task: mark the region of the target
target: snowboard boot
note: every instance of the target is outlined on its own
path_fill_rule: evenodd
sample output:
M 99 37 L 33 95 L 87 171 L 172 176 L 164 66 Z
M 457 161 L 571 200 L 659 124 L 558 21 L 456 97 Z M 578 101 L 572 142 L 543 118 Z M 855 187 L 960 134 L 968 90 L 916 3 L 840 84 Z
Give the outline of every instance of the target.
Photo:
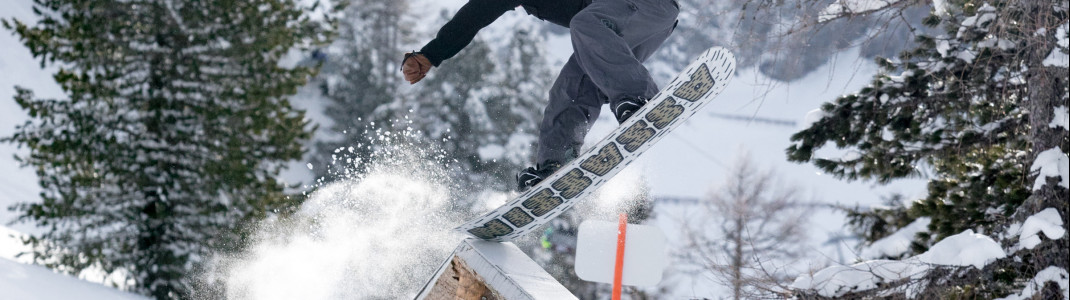
M 612 107 L 612 110 L 619 124 L 621 124 L 625 121 L 630 117 L 644 105 L 649 101 L 642 97 L 628 97 L 623 99 Z
M 555 161 L 546 161 L 535 166 L 537 167 L 529 167 L 517 174 L 518 191 L 522 193 L 551 175 L 563 165 Z

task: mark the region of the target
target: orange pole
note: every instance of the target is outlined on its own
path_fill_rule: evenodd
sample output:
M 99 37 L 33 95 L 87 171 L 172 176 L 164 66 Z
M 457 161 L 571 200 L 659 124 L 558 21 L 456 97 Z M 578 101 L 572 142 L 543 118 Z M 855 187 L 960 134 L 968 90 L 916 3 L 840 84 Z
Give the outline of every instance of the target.
M 627 220 L 627 214 L 621 213 L 619 218 L 618 237 L 616 254 L 616 258 L 614 278 L 614 283 L 612 295 L 612 300 L 620 300 L 622 289 L 622 275 L 623 267 L 626 236 Z

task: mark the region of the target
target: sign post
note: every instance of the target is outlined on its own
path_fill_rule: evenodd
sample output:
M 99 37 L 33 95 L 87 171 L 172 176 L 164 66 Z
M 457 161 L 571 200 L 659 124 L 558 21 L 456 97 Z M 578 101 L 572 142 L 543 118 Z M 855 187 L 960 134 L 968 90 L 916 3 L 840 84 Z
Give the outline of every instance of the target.
M 624 254 L 626 242 L 627 220 L 627 214 L 621 213 L 619 217 L 618 233 L 615 268 L 612 296 L 612 300 L 620 300 L 622 285 L 622 275 L 624 260 Z
M 620 299 L 623 285 L 638 286 L 655 286 L 661 281 L 663 270 L 669 264 L 665 236 L 657 227 L 644 225 L 627 224 L 627 216 L 622 214 L 618 222 L 594 221 L 585 221 L 580 225 L 577 240 L 575 271 L 578 277 L 587 281 L 607 283 L 613 284 L 613 300 Z

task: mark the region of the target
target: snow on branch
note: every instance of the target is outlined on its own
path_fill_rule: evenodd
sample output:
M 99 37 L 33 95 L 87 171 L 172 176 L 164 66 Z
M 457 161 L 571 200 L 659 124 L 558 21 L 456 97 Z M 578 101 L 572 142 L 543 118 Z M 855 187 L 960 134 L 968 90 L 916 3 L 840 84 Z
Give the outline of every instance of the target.
M 792 284 L 792 288 L 812 291 L 823 297 L 839 297 L 845 294 L 871 290 L 889 283 L 913 278 L 915 282 L 923 277 L 929 266 L 916 261 L 872 260 L 848 266 L 834 266 L 823 269 L 811 275 L 802 275 Z M 919 287 L 911 285 L 905 288 L 911 291 L 907 294 L 917 294 Z
M 1064 224 L 1058 210 L 1054 208 L 1048 208 L 1038 213 L 1031 216 L 1024 222 L 1019 230 L 1019 248 L 1033 249 L 1043 241 L 1039 238 L 1039 233 L 1043 233 L 1048 239 L 1055 240 L 1065 237 L 1066 230 L 1063 228 Z
M 919 232 L 925 231 L 931 222 L 931 218 L 927 217 L 921 217 L 916 220 L 905 227 L 888 236 L 876 241 L 861 251 L 860 256 L 865 259 L 874 259 L 884 257 L 899 257 L 905 254 L 910 248 L 911 243 L 914 239 L 916 234 Z
M 1068 123 L 1070 120 L 1070 115 L 1066 106 L 1058 106 L 1054 108 L 1054 109 L 1052 122 L 1047 125 L 1051 128 L 1056 128 L 1061 127 L 1065 130 L 1070 130 Z
M 1047 177 L 1060 177 L 1058 185 L 1070 189 L 1070 164 L 1070 160 L 1063 152 L 1059 146 L 1040 153 L 1036 158 L 1030 169 L 1033 172 L 1040 172 L 1033 186 L 1033 191 L 1039 191 L 1047 182 Z
M 1047 282 L 1054 282 L 1059 286 L 1062 292 L 1063 299 L 1070 299 L 1070 275 L 1065 269 L 1054 266 L 1050 266 L 1045 269 L 1037 273 L 1020 293 L 997 299 L 998 300 L 1017 300 L 1034 299 L 1034 295 L 1038 295 Z
M 973 230 L 967 230 L 959 234 L 947 238 L 935 244 L 926 252 L 915 257 L 923 263 L 938 265 L 963 266 L 973 266 L 978 269 L 982 268 L 990 262 L 1006 257 L 1006 254 L 998 243 L 986 235 L 974 233 Z
M 845 16 L 856 15 L 874 11 L 893 5 L 902 1 L 903 0 L 837 0 L 825 8 L 819 15 L 819 22 L 824 22 Z
M 967 230 L 959 234 L 948 237 L 934 245 L 927 251 L 917 256 L 901 260 L 870 260 L 847 266 L 834 266 L 820 270 L 810 275 L 803 275 L 797 278 L 791 287 L 800 290 L 808 290 L 825 297 L 838 297 L 850 293 L 863 292 L 892 284 L 899 286 L 885 291 L 879 296 L 890 296 L 884 293 L 905 293 L 908 298 L 914 298 L 923 290 L 926 284 L 924 280 L 929 271 L 935 267 L 946 266 L 973 267 L 980 269 L 989 263 L 1007 257 L 1006 253 L 998 243 L 989 237 Z
M 1057 30 L 1056 37 L 1058 38 L 1057 47 L 1053 48 L 1051 53 L 1049 55 L 1042 63 L 1044 66 L 1055 67 L 1070 68 L 1070 42 L 1070 36 L 1068 36 L 1068 31 L 1070 31 L 1070 23 L 1061 25 Z

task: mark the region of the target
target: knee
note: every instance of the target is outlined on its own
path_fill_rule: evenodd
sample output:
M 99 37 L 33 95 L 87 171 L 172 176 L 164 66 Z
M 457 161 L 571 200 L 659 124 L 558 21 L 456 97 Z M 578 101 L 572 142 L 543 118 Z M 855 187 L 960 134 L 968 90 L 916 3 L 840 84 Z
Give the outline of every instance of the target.
M 578 29 L 582 30 L 588 28 L 590 25 L 598 23 L 598 17 L 592 12 L 588 10 L 580 10 L 570 21 L 569 26 L 570 30 L 574 32 Z
M 570 31 L 574 40 L 578 35 L 597 35 L 602 34 L 601 31 L 611 32 L 618 36 L 623 36 L 622 29 L 614 19 L 596 14 L 592 13 L 588 13 L 584 14 L 577 14 L 570 23 Z

